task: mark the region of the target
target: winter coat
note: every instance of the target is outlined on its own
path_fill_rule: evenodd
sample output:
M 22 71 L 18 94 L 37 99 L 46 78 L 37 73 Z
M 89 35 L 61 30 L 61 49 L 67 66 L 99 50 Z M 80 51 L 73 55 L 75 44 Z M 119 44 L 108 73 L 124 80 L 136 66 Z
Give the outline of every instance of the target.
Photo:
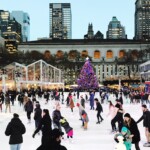
M 35 109 L 34 110 L 34 120 L 39 120 L 37 121 L 41 120 L 42 116 L 41 117 L 42 113 L 42 108 L 41 110 L 40 105 L 37 105 Z
M 99 112 L 103 112 L 103 109 L 101 104 L 99 103 L 101 102 L 96 102 L 96 107 L 97 105 L 96 110 Z
M 66 133 L 67 133 L 73 129 L 71 126 L 70 128 L 70 126 L 66 119 L 61 119 L 60 122 L 61 126 L 64 128 Z
M 83 98 L 81 98 L 81 104 L 85 109 L 85 99 Z
M 90 96 L 90 106 L 94 106 L 94 93 L 91 93 Z
M 149 128 L 150 130 L 150 111 L 146 110 L 148 111 L 143 112 L 143 114 L 139 120 L 136 122 L 138 123 L 143 120 L 143 126 Z
M 25 111 L 29 112 L 33 112 L 33 103 L 29 100 L 25 105 Z
M 89 119 L 87 114 L 84 109 L 83 111 L 82 109 L 82 118 L 84 121 L 85 122 L 89 122 Z
M 133 118 L 131 118 L 130 125 L 125 124 L 125 125 L 130 131 L 132 136 L 133 134 L 134 136 L 132 138 L 132 143 L 136 143 L 140 141 L 140 133 L 137 125 Z
M 46 146 L 42 145 L 35 150 L 67 150 L 66 147 L 63 146 L 58 143 L 59 142 L 54 141 L 50 141 L 50 142 L 45 145 Z
M 69 102 L 70 108 L 71 108 L 75 107 L 74 104 L 72 97 L 73 96 L 69 96 Z
M 24 134 L 26 131 L 25 127 L 19 118 L 13 118 L 9 124 L 7 125 L 5 133 L 6 136 L 10 136 L 9 144 L 18 144 L 23 143 L 23 139 L 22 134 Z
M 56 125 L 57 125 L 61 124 L 59 122 L 61 118 L 62 120 L 61 112 L 58 110 L 54 110 L 52 115 L 53 121 Z

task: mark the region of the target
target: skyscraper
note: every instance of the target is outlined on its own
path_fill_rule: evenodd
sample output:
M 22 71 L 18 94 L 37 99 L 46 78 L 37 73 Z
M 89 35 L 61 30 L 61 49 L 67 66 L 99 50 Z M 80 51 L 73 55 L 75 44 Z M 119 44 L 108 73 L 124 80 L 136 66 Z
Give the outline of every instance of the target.
M 72 22 L 71 7 L 70 3 L 52 3 L 49 5 L 50 13 L 50 38 L 55 39 L 71 39 L 72 37 Z
M 115 16 L 112 18 L 112 22 L 111 20 L 108 26 L 108 30 L 106 34 L 107 34 L 107 39 L 127 39 L 127 35 L 125 33 L 125 29 L 121 24 L 119 20 L 118 22 L 118 20 Z
M 20 43 L 22 39 L 21 38 L 21 24 L 16 21 L 15 18 L 11 17 L 9 12 L 8 11 L 0 10 L 0 36 L 2 36 L 5 40 L 5 46 L 7 50 L 11 53 L 15 53 L 17 51 L 17 47 L 19 43 Z
M 28 14 L 22 11 L 12 11 L 11 15 L 14 17 L 17 22 L 21 24 L 22 28 L 21 30 L 22 34 L 22 41 L 25 42 L 30 40 L 30 18 Z
M 135 39 L 140 40 L 150 40 L 150 0 L 136 0 L 135 5 Z

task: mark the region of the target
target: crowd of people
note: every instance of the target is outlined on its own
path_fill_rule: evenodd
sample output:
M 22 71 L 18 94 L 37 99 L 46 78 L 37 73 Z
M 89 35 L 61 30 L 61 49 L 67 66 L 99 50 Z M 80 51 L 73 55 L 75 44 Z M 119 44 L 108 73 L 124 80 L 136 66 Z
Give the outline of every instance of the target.
M 67 148 L 61 145 L 61 141 L 64 135 L 62 127 L 66 133 L 67 139 L 72 142 L 74 131 L 73 127 L 69 123 L 66 118 L 68 116 L 62 116 L 61 111 L 61 105 L 66 104 L 66 109 L 69 108 L 72 114 L 74 111 L 74 107 L 77 107 L 79 110 L 79 120 L 81 120 L 83 130 L 88 130 L 88 124 L 90 120 L 86 106 L 89 102 L 90 110 L 91 111 L 95 110 L 98 113 L 94 115 L 96 115 L 97 121 L 95 120 L 96 124 L 100 124 L 104 121 L 104 117 L 101 113 L 106 110 L 103 110 L 103 104 L 107 102 L 109 111 L 108 115 L 111 119 L 110 123 L 112 128 L 111 133 L 114 134 L 114 139 L 117 143 L 116 150 L 123 150 L 123 146 L 127 150 L 131 150 L 132 144 L 134 144 L 136 150 L 141 150 L 139 143 L 141 139 L 140 132 L 138 128 L 138 123 L 143 121 L 143 126 L 145 129 L 145 135 L 147 140 L 143 146 L 146 147 L 150 147 L 150 113 L 149 109 L 150 105 L 150 94 L 138 91 L 122 90 L 121 91 L 109 89 L 99 91 L 99 97 L 95 97 L 95 92 L 96 91 L 92 90 L 81 95 L 79 91 L 70 91 L 66 99 L 64 99 L 64 91 L 62 90 L 59 91 L 56 89 L 52 91 L 50 90 L 45 90 L 45 91 L 30 89 L 32 90 L 25 90 L 19 93 L 15 91 L 8 91 L 4 94 L 2 91 L 0 94 L 0 108 L 1 112 L 8 113 L 12 111 L 11 105 L 14 105 L 14 101 L 18 100 L 20 106 L 23 106 L 24 111 L 26 112 L 27 118 L 29 125 L 31 122 L 31 113 L 35 114 L 34 115 L 35 125 L 35 130 L 32 136 L 33 138 L 42 131 L 41 145 L 36 150 L 50 150 L 48 149 L 57 150 L 66 150 Z M 5 135 L 11 137 L 9 142 L 11 150 L 21 150 L 21 144 L 23 141 L 23 135 L 26 131 L 26 127 L 19 118 L 19 114 L 14 113 L 12 119 L 6 128 Z M 129 103 L 134 104 L 141 103 L 141 107 L 143 114 L 138 120 L 134 120 L 131 113 L 130 114 L 124 110 L 124 106 L 125 100 L 123 97 L 130 99 Z M 51 116 L 48 109 L 42 109 L 40 103 L 39 98 L 43 98 L 45 102 L 45 106 L 51 100 L 55 100 L 55 108 Z M 116 101 L 114 103 L 111 96 L 115 97 Z M 121 149 L 119 145 L 122 145 L 122 149 Z

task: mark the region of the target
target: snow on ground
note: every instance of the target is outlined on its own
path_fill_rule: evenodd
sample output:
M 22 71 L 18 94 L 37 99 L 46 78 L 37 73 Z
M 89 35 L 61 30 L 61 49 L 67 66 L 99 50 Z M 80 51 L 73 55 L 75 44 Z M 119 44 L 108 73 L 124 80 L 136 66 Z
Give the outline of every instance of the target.
M 70 125 L 74 129 L 74 133 L 73 142 L 71 143 L 68 141 L 65 134 L 64 138 L 62 141 L 62 145 L 66 146 L 68 150 L 89 150 L 93 149 L 96 150 L 101 149 L 110 150 L 114 150 L 114 147 L 116 144 L 114 140 L 114 134 L 110 134 L 111 128 L 110 122 L 110 118 L 108 116 L 107 118 L 108 110 L 108 104 L 103 104 L 103 108 L 104 112 L 102 114 L 104 121 L 100 124 L 96 124 L 97 120 L 96 115 L 97 112 L 94 110 L 90 110 L 89 103 L 90 102 L 86 103 L 86 110 L 88 114 L 90 120 L 88 126 L 88 130 L 85 131 L 81 126 L 81 122 L 79 119 L 79 112 L 77 107 L 74 108 L 74 112 L 72 113 L 70 109 L 71 108 L 66 108 L 66 105 L 61 105 L 61 110 L 62 116 L 64 116 L 68 121 Z M 7 125 L 10 121 L 13 115 L 13 113 L 18 113 L 20 116 L 20 118 L 24 124 L 26 128 L 26 132 L 23 136 L 23 142 L 21 150 L 36 150 L 36 149 L 41 143 L 41 135 L 36 134 L 35 138 L 31 138 L 35 128 L 34 126 L 33 113 L 32 114 L 32 120 L 31 124 L 28 124 L 26 114 L 23 110 L 23 108 L 19 106 L 17 101 L 15 101 L 15 106 L 11 106 L 12 112 L 10 113 L 5 113 L 4 110 L 5 106 L 3 106 L 3 110 L 2 114 L 0 111 L 0 150 L 9 150 L 9 137 L 5 136 L 5 134 L 4 133 Z M 125 112 L 126 112 L 130 113 L 132 117 L 136 120 L 142 115 L 141 105 L 139 104 L 130 104 L 126 102 L 129 101 L 124 98 L 124 102 L 125 102 L 124 106 Z M 141 140 L 140 144 L 141 150 L 146 150 L 150 148 L 147 148 L 143 147 L 143 143 L 147 142 L 146 141 L 145 135 L 144 133 L 144 129 L 141 121 L 138 125 L 141 135 Z M 44 109 L 44 108 L 49 109 L 50 113 L 51 116 L 54 109 L 54 100 L 49 102 L 48 104 L 45 104 L 45 100 L 41 99 L 40 100 L 41 108 Z M 111 94 L 110 99 L 114 101 L 115 99 Z M 95 97 L 99 98 L 99 96 L 97 92 L 95 96 Z M 135 150 L 134 145 L 132 145 L 132 150 Z M 67 93 L 65 93 L 65 98 L 66 100 Z M 81 94 L 84 95 L 84 93 Z

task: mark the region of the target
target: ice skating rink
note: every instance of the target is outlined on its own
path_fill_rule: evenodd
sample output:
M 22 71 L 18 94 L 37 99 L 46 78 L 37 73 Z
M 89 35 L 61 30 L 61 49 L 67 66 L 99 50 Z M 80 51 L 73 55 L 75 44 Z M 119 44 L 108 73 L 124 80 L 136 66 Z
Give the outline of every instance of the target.
M 79 111 L 77 107 L 74 108 L 74 112 L 72 113 L 70 109 L 71 108 L 66 108 L 66 104 L 61 105 L 61 113 L 68 121 L 71 127 L 73 127 L 74 131 L 74 136 L 72 142 L 70 142 L 67 138 L 65 133 L 64 138 L 62 141 L 62 145 L 66 146 L 68 150 L 101 150 L 99 149 L 106 150 L 114 150 L 114 145 L 115 147 L 116 143 L 114 140 L 114 134 L 110 133 L 111 132 L 110 117 L 107 116 L 108 112 L 108 104 L 102 104 L 104 112 L 102 114 L 104 121 L 100 124 L 96 124 L 97 120 L 96 115 L 97 112 L 94 110 L 90 110 L 89 102 L 87 102 L 86 105 L 86 109 L 85 109 L 88 114 L 89 118 L 88 130 L 84 130 L 81 125 L 82 125 L 81 121 L 79 119 Z M 12 111 L 10 114 L 9 112 L 5 113 L 4 108 L 5 110 L 5 105 L 3 105 L 3 110 L 2 114 L 0 111 L 0 150 L 9 150 L 9 137 L 5 136 L 5 134 L 4 133 L 7 125 L 11 119 L 13 115 L 13 113 L 18 113 L 20 116 L 20 118 L 24 124 L 26 128 L 26 132 L 23 136 L 23 143 L 21 149 L 22 150 L 36 150 L 36 149 L 41 143 L 41 132 L 40 135 L 36 134 L 35 138 L 31 138 L 35 128 L 33 117 L 33 112 L 32 115 L 32 120 L 30 124 L 28 124 L 26 114 L 23 109 L 24 108 L 19 106 L 18 101 L 15 101 L 15 106 L 11 106 Z M 130 104 L 127 102 L 129 101 L 124 98 L 124 103 L 125 103 L 123 107 L 126 113 L 130 113 L 131 117 L 132 117 L 137 121 L 142 114 L 141 105 L 139 104 Z M 40 101 L 41 107 L 42 109 L 47 108 L 45 109 L 49 109 L 51 117 L 53 111 L 55 107 L 55 100 L 51 101 L 50 100 L 48 104 L 45 104 L 45 100 L 43 99 L 37 99 Z M 141 136 L 140 146 L 141 150 L 147 150 L 150 148 L 146 147 L 143 147 L 143 145 L 146 141 L 145 135 L 144 133 L 144 129 L 142 125 L 143 122 L 142 122 L 138 124 Z M 109 100 L 115 101 L 115 98 L 111 95 L 110 94 Z M 98 92 L 97 94 L 96 92 L 95 97 L 96 98 L 100 99 Z M 134 145 L 132 145 L 132 150 L 135 150 Z M 65 98 L 66 100 L 67 93 L 65 93 Z M 80 93 L 83 95 L 84 97 L 84 93 Z

